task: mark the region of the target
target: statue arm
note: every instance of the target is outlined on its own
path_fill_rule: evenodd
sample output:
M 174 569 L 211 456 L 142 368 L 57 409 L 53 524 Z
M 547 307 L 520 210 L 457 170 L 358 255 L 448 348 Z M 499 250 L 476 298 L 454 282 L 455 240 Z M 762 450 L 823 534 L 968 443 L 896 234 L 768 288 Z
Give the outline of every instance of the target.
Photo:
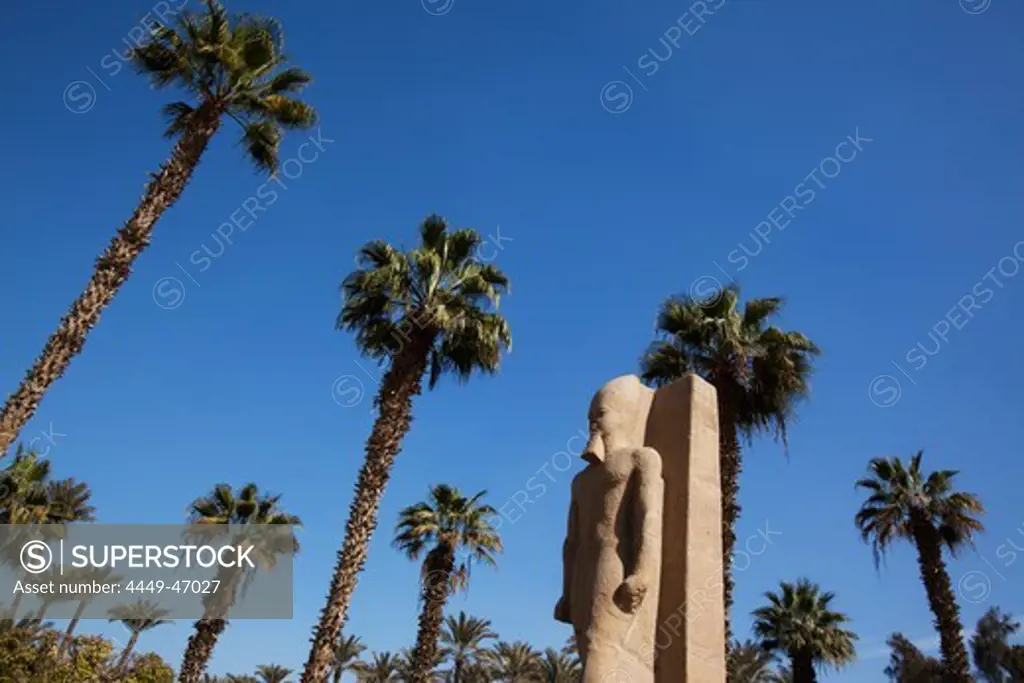
M 556 608 L 555 618 L 559 621 L 571 624 L 571 616 L 569 612 L 571 601 L 571 589 L 576 555 L 578 544 L 578 517 L 575 487 L 573 485 L 567 527 L 567 532 L 563 547 L 563 592 Z
M 636 452 L 634 475 L 638 480 L 637 490 L 629 503 L 634 537 L 631 544 L 634 554 L 631 563 L 627 564 L 630 572 L 616 591 L 613 599 L 619 607 L 626 612 L 632 613 L 640 606 L 649 590 L 659 582 L 659 570 L 662 530 L 663 484 L 660 455 L 653 449 L 644 447 Z
M 657 579 L 662 531 L 662 513 L 664 490 L 660 455 L 653 448 L 642 448 L 637 453 L 637 472 L 639 479 L 637 495 L 633 505 L 634 527 L 638 535 L 635 545 L 636 551 L 634 575 L 646 581 L 652 582 Z

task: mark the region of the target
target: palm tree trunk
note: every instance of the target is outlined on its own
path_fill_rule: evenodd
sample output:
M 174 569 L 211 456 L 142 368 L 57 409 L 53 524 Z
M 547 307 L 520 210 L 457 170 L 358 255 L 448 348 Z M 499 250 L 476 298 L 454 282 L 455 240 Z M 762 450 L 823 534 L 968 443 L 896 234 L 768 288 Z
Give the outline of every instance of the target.
M 811 654 L 799 652 L 790 654 L 793 683 L 816 683 L 816 672 Z
M 453 683 L 463 683 L 462 678 L 462 673 L 464 665 L 462 656 L 456 655 L 454 662 L 453 673 Z
M 739 478 L 742 468 L 740 444 L 737 431 L 736 420 L 730 397 L 723 390 L 718 395 L 720 467 L 723 581 L 723 598 L 724 628 L 727 659 L 729 644 L 732 640 L 731 623 L 731 610 L 733 603 L 734 580 L 732 573 L 732 564 L 736 535 L 735 531 L 741 510 L 738 500 Z
M 935 619 L 934 624 L 940 636 L 940 651 L 947 679 L 950 683 L 968 683 L 972 681 L 967 653 L 962 636 L 963 627 L 951 581 L 941 554 L 941 541 L 937 531 L 928 520 L 914 520 L 914 538 L 918 553 L 919 564 L 930 607 Z
M 11 612 L 10 616 L 12 620 L 17 620 L 17 614 L 21 604 L 23 600 L 24 594 L 23 592 L 19 592 L 15 597 L 12 603 L 11 608 Z
M 4 456 L 22 428 L 35 412 L 49 386 L 65 372 L 71 361 L 82 349 L 89 331 L 96 325 L 104 308 L 110 303 L 131 272 L 132 265 L 149 243 L 155 225 L 164 212 L 178 200 L 220 123 L 220 111 L 205 102 L 198 110 L 168 159 L 153 176 L 135 212 L 113 238 L 104 253 L 97 259 L 93 273 L 85 289 L 63 318 L 15 393 L 9 397 L 0 414 L 0 459 Z
M 225 630 L 227 622 L 223 619 L 201 619 L 195 623 L 195 630 L 188 642 L 178 679 L 179 683 L 198 683 L 206 668 L 211 657 L 219 635 Z
M 412 658 L 411 683 L 429 683 L 437 659 L 438 643 L 444 617 L 444 610 L 455 565 L 454 556 L 449 549 L 441 549 L 434 562 L 428 557 L 426 568 L 427 572 L 423 585 L 423 607 L 420 617 L 416 644 Z
M 141 631 L 133 630 L 132 634 L 129 641 L 124 650 L 117 666 L 118 675 L 121 680 L 124 680 L 127 676 L 127 669 L 130 657 L 133 652 Z
M 61 647 L 61 656 L 68 650 L 73 639 L 73 635 L 80 621 L 82 615 L 87 605 L 87 601 L 80 601 L 75 613 L 66 631 Z
M 351 504 L 344 542 L 339 552 L 326 603 L 316 628 L 310 653 L 301 678 L 301 683 L 324 683 L 329 672 L 333 653 L 333 645 L 345 622 L 352 595 L 366 560 L 369 542 L 376 528 L 380 501 L 389 480 L 393 463 L 401 448 L 401 442 L 411 426 L 413 398 L 420 393 L 433 336 L 419 332 L 395 357 L 393 363 L 383 379 L 376 401 L 378 414 L 366 446 L 366 457 L 357 479 L 354 498 Z

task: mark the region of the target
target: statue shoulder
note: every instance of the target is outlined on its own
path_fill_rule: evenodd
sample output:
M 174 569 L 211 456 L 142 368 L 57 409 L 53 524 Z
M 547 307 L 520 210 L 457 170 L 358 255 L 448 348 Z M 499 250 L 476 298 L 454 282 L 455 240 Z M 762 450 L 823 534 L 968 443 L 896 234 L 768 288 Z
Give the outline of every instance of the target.
M 648 470 L 660 472 L 662 467 L 662 460 L 659 452 L 653 448 L 649 447 L 637 448 L 633 455 L 634 462 L 639 467 Z

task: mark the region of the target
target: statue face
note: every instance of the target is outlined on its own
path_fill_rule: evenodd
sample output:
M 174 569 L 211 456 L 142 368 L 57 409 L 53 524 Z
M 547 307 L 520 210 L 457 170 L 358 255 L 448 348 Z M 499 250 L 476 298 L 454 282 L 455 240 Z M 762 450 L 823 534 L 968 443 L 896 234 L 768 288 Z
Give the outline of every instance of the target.
M 608 452 L 619 448 L 642 447 L 646 415 L 653 392 L 641 384 L 636 376 L 627 376 L 613 380 L 600 389 L 592 400 L 589 413 L 590 437 L 582 457 L 589 462 L 594 463 L 603 462 Z

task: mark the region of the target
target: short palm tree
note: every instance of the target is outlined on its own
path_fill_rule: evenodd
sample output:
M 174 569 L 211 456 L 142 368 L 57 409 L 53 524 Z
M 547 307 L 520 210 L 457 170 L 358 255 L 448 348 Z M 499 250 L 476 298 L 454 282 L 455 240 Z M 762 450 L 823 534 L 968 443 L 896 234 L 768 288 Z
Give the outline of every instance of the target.
M 257 678 L 263 683 L 284 683 L 292 671 L 282 666 L 275 664 L 257 666 L 256 673 Z
M 53 539 L 63 535 L 63 524 L 94 521 L 95 508 L 90 504 L 91 491 L 85 483 L 77 483 L 72 479 L 56 481 L 50 479 L 51 469 L 50 462 L 33 451 L 19 446 L 14 458 L 0 474 L 0 524 L 15 525 L 16 532 L 7 534 L 5 542 L 0 545 L 0 563 L 8 565 L 15 571 L 21 571 L 20 548 L 30 539 Z M 15 616 L 18 612 L 25 594 L 19 591 L 15 596 L 9 612 Z
M 540 661 L 540 675 L 539 680 L 543 683 L 577 683 L 581 680 L 582 670 L 582 665 L 579 659 L 566 652 L 550 648 L 546 648 Z
M 358 683 L 391 683 L 398 680 L 399 662 L 399 657 L 388 651 L 371 653 L 370 662 L 359 662 L 356 672 Z
M 486 651 L 484 655 L 487 662 L 491 680 L 504 683 L 533 683 L 540 680 L 542 673 L 541 654 L 532 648 L 528 643 L 520 641 L 513 642 L 499 641 L 491 649 Z
M 350 671 L 356 671 L 360 663 L 359 658 L 366 649 L 358 636 L 347 636 L 339 634 L 334 650 L 331 673 L 334 683 L 339 683 L 345 672 Z
M 828 592 L 821 592 L 820 588 L 806 579 L 801 579 L 794 583 L 782 582 L 778 593 L 770 591 L 764 595 L 769 604 L 755 610 L 753 630 L 765 652 L 784 655 L 789 658 L 794 683 L 812 683 L 817 680 L 816 668 L 839 668 L 853 661 L 856 634 L 844 628 L 849 619 L 843 614 L 832 610 L 831 604 L 835 594 Z
M 953 480 L 957 473 L 951 469 L 928 474 L 921 471 L 922 450 L 917 452 L 906 467 L 899 458 L 874 458 L 868 464 L 868 476 L 855 484 L 870 493 L 855 517 L 855 522 L 864 540 L 872 545 L 876 567 L 887 549 L 897 540 L 908 540 L 916 546 L 921 575 L 940 638 L 940 650 L 948 678 L 955 683 L 968 683 L 971 679 L 967 654 L 962 637 L 962 625 L 952 584 L 942 556 L 944 546 L 953 556 L 965 546 L 973 544 L 973 535 L 984 528 L 977 518 L 985 511 L 977 496 L 953 490 Z
M 441 634 L 447 597 L 455 590 L 467 589 L 472 565 L 479 562 L 493 567 L 496 563 L 495 555 L 502 550 L 499 534 L 490 521 L 497 511 L 491 506 L 480 502 L 486 492 L 480 492 L 472 497 L 463 496 L 456 487 L 437 485 L 430 489 L 429 500 L 406 508 L 400 512 L 394 545 L 413 561 L 423 558 L 421 576 L 423 608 L 420 616 L 416 645 L 412 659 L 412 683 L 423 683 L 428 677 L 438 656 L 438 641 Z
M 432 389 L 444 373 L 466 382 L 476 370 L 493 375 L 499 368 L 503 352 L 512 346 L 508 323 L 497 312 L 500 296 L 508 287 L 508 279 L 496 266 L 478 260 L 481 235 L 469 229 L 449 231 L 447 223 L 438 216 L 429 216 L 420 226 L 420 246 L 404 253 L 383 241 L 370 242 L 359 253 L 360 267 L 346 278 L 342 286 L 344 304 L 337 323 L 340 328 L 356 332 L 356 342 L 363 354 L 387 365 L 375 403 L 379 413 L 367 442 L 365 461 L 358 475 L 343 544 L 338 555 L 325 606 L 314 633 L 312 646 L 301 683 L 322 683 L 329 672 L 334 642 L 344 623 L 353 592 L 367 556 L 369 541 L 377 526 L 379 504 L 404 437 L 411 425 L 413 398 L 421 392 L 422 380 L 429 374 L 429 385 Z
M 132 51 L 132 59 L 139 72 L 148 76 L 154 87 L 174 86 L 189 93 L 193 102 L 178 101 L 163 107 L 169 121 L 167 136 L 177 141 L 168 160 L 153 174 L 139 205 L 97 261 L 90 282 L 61 321 L 15 393 L 9 397 L 0 414 L 0 458 L 35 411 L 49 386 L 64 374 L 73 357 L 81 351 L 88 335 L 129 275 L 135 261 L 150 242 L 158 219 L 178 200 L 225 115 L 242 126 L 241 143 L 248 157 L 262 171 L 276 172 L 282 129 L 308 128 L 316 123 L 315 109 L 294 97 L 311 79 L 301 68 L 287 68 L 280 25 L 271 19 L 247 15 L 232 19 L 221 4 L 207 0 L 204 14 L 182 13 L 176 28 L 158 24 L 147 41 Z
M 692 371 L 716 387 L 718 401 L 722 514 L 724 614 L 727 649 L 731 636 L 730 616 L 733 599 L 732 559 L 737 521 L 741 510 L 738 500 L 739 476 L 742 468 L 741 436 L 749 442 L 755 434 L 769 431 L 786 443 L 787 429 L 799 402 L 808 396 L 813 359 L 820 350 L 802 333 L 784 331 L 768 323 L 781 311 L 784 301 L 778 297 L 747 300 L 742 312 L 738 307 L 739 293 L 737 286 L 720 289 L 707 299 L 685 296 L 671 297 L 661 307 L 656 326 L 660 337 L 647 350 L 640 363 L 643 381 L 661 387 Z
M 1009 643 L 1009 638 L 1019 631 L 1020 625 L 1010 614 L 1004 613 L 997 607 L 991 607 L 977 622 L 975 634 L 969 640 L 974 663 L 980 677 L 987 683 L 1010 683 L 1012 679 L 1008 671 L 1008 663 L 1011 659 L 1012 647 Z
M 110 567 L 90 567 L 76 568 L 72 567 L 65 570 L 64 583 L 71 585 L 96 582 L 98 583 L 117 582 L 124 578 L 113 574 Z M 66 630 L 61 646 L 61 651 L 66 652 L 70 647 L 73 641 L 74 634 L 88 605 L 95 599 L 96 595 L 91 593 L 78 594 L 78 604 L 75 612 Z
M 440 637 L 444 655 L 452 662 L 452 683 L 467 683 L 464 673 L 471 667 L 479 663 L 482 654 L 486 647 L 485 642 L 497 638 L 497 634 L 491 630 L 491 621 L 467 615 L 464 611 L 460 611 L 458 618 L 450 615 L 446 618 Z
M 116 668 L 118 674 L 122 679 L 127 675 L 130 658 L 141 634 L 169 622 L 164 618 L 171 613 L 153 602 L 139 601 L 131 604 L 119 605 L 110 610 L 111 622 L 121 622 L 131 633 L 129 641 L 125 647 Z
M 228 484 L 219 484 L 208 494 L 193 501 L 190 508 L 189 523 L 196 525 L 237 525 L 251 529 L 260 526 L 301 526 L 301 519 L 280 509 L 280 496 L 261 494 L 255 484 L 250 483 L 240 488 L 236 494 Z M 228 625 L 225 616 L 245 576 L 233 569 L 224 575 L 218 574 L 218 579 L 223 578 L 214 602 L 204 604 L 206 615 L 194 624 L 194 634 L 189 639 L 179 675 L 179 683 L 198 683 L 209 661 L 218 638 Z M 295 555 L 299 550 L 299 544 L 293 533 L 268 535 L 261 539 L 258 530 L 249 532 L 255 536 L 254 551 L 249 557 L 258 568 L 272 569 L 280 555 Z
M 937 683 L 943 681 L 943 665 L 939 660 L 926 655 L 911 641 L 900 633 L 893 633 L 887 640 L 887 644 L 891 650 L 888 664 L 883 671 L 891 683 Z
M 727 679 L 728 683 L 775 683 L 776 675 L 772 669 L 775 659 L 772 653 L 766 652 L 760 644 L 748 639 L 746 642 L 732 641 L 726 661 Z

